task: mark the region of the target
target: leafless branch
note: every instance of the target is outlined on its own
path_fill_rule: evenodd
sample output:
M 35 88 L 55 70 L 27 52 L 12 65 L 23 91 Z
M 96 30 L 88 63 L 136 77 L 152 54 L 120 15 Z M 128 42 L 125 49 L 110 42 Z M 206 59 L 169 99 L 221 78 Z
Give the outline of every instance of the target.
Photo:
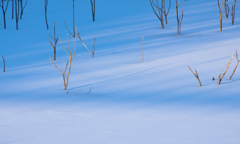
M 23 0 L 20 0 L 21 6 L 21 10 L 20 19 L 22 19 L 23 13 L 24 10 L 27 4 L 28 0 L 26 0 L 26 2 L 24 6 L 23 5 Z
M 79 39 L 85 48 L 91 53 L 92 53 L 92 57 L 94 57 L 95 49 L 95 45 L 96 39 L 94 37 L 93 50 L 92 52 L 83 42 L 81 38 L 79 32 L 78 35 Z
M 65 24 L 65 19 L 64 22 L 65 26 L 68 31 L 72 36 L 73 37 L 75 37 L 70 31 L 67 27 L 66 22 Z

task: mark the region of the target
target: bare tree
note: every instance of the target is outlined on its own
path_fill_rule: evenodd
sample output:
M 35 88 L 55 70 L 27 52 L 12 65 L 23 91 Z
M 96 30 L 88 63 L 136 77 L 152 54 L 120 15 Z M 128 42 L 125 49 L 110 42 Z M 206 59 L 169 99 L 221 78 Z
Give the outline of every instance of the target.
M 3 55 L 2 54 L 3 62 L 3 72 L 5 72 L 5 59 Z
M 188 67 L 190 71 L 191 71 L 198 81 L 201 88 L 202 85 L 200 80 L 199 77 L 198 73 L 196 69 L 195 70 L 196 73 L 193 72 L 189 66 Z
M 54 37 L 53 37 L 49 34 L 50 37 L 54 40 L 54 44 L 49 40 L 51 39 L 48 39 L 53 48 L 54 52 L 54 61 L 56 61 L 56 45 L 58 41 L 58 37 L 56 37 L 55 28 L 55 22 L 53 22 L 54 24 Z
M 229 12 L 229 8 L 228 4 L 229 0 L 224 0 L 224 4 L 225 12 L 224 10 L 225 14 L 227 20 L 228 18 L 228 17 L 230 10 Z
M 95 0 L 90 0 L 91 4 L 92 12 L 93 21 L 95 21 Z
M 64 71 L 62 72 L 54 63 L 50 57 L 48 58 L 51 60 L 52 64 L 53 65 L 60 71 L 63 77 L 64 86 L 64 90 L 67 90 L 67 86 L 68 86 L 69 79 L 71 68 L 72 61 L 75 57 L 76 47 L 76 43 L 77 37 L 75 38 L 73 47 L 71 50 L 70 47 L 68 35 L 67 33 L 68 45 L 68 50 L 65 48 L 61 40 L 61 37 L 60 40 L 61 44 L 66 53 L 69 55 L 69 59 L 67 63 Z M 68 67 L 68 71 L 67 75 L 65 75 L 67 69 Z M 76 29 L 76 34 L 77 32 L 77 27 Z
M 229 76 L 229 81 L 230 81 L 237 68 L 240 61 L 238 58 L 237 49 L 236 51 L 236 55 L 237 63 L 230 77 Z
M 23 0 L 20 0 L 21 9 L 20 18 L 21 19 L 22 19 L 23 13 L 24 10 L 27 4 L 28 0 L 26 0 L 26 2 L 23 6 Z
M 9 0 L 7 0 L 6 8 L 4 5 L 4 1 L 6 0 L 1 0 L 0 6 L 2 9 L 4 22 L 4 29 L 6 29 L 6 17 L 5 17 L 8 6 L 9 2 Z
M 163 16 L 164 14 L 165 19 L 165 23 L 168 24 L 167 21 L 167 16 L 169 13 L 171 5 L 171 0 L 169 0 L 169 6 L 167 11 L 166 8 L 166 1 L 165 0 L 161 0 L 161 7 L 158 6 L 158 0 L 156 0 L 157 5 L 155 4 L 153 0 L 151 1 L 153 2 L 150 1 L 151 6 L 152 6 L 153 10 L 157 16 L 158 17 L 160 17 L 164 22 L 162 14 Z M 158 9 L 159 15 L 156 13 L 154 8 L 153 8 L 152 4 Z M 160 18 L 159 20 L 161 21 Z
M 157 16 L 161 23 L 162 29 L 164 29 L 164 25 L 163 12 L 163 1 L 160 2 L 162 2 L 161 7 L 159 7 L 158 0 L 156 0 L 156 4 L 152 1 L 154 0 L 149 0 L 150 2 L 150 4 L 156 16 Z M 154 7 L 154 5 L 157 9 L 158 7 L 158 14 L 156 11 Z
M 92 58 L 94 58 L 95 50 L 95 45 L 96 39 L 94 37 L 93 50 L 92 52 L 83 42 L 81 38 L 79 32 L 78 35 L 79 39 L 84 46 L 84 48 L 85 46 L 87 50 L 91 53 L 92 53 Z
M 178 13 L 178 9 L 180 2 L 180 0 L 177 2 L 177 0 L 175 0 L 176 7 L 176 11 L 177 25 L 177 36 L 181 34 L 181 25 L 183 18 L 184 14 L 183 13 L 186 1 L 187 0 L 185 0 L 182 10 L 181 15 L 180 17 Z
M 18 30 L 18 25 L 19 15 L 20 7 L 20 3 L 19 5 L 20 0 L 15 0 L 15 10 L 16 24 L 16 30 Z
M 232 26 L 234 24 L 235 14 L 235 9 L 237 0 L 234 0 L 234 3 L 232 7 L 232 12 L 230 13 L 232 18 Z
M 141 48 L 142 46 L 142 61 L 145 62 L 144 60 L 143 49 L 143 45 L 144 35 L 142 38 Z
M 75 25 L 74 12 L 74 0 L 73 1 L 73 35 L 67 27 L 65 21 L 64 22 L 65 26 L 68 31 L 72 36 L 73 37 L 75 37 Z
M 218 77 L 218 84 L 219 86 L 223 78 L 227 72 L 230 65 L 232 61 L 233 55 L 232 56 L 229 63 L 226 64 L 222 70 Z M 224 73 L 222 75 L 222 73 L 224 70 L 226 66 L 226 69 Z
M 220 0 L 217 0 L 219 11 L 219 19 L 220 23 L 219 28 L 220 26 L 220 32 L 222 32 L 222 19 L 224 14 L 223 7 L 224 3 L 223 2 L 225 1 L 222 0 L 222 2 L 221 7 L 219 1 Z
M 45 6 L 44 4 L 45 8 L 45 18 L 47 29 L 49 29 L 48 23 L 47 20 L 47 12 L 48 0 L 45 0 Z M 55 26 L 55 23 L 54 24 Z

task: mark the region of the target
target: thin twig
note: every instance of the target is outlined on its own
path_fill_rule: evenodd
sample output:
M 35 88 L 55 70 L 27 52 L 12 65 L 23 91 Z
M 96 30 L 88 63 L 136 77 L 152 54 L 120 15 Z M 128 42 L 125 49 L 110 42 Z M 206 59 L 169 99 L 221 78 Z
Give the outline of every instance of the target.
M 73 37 L 75 37 L 70 31 L 67 27 L 66 22 L 65 24 L 65 19 L 64 22 L 65 26 L 68 31 L 72 36 Z
M 87 93 L 88 95 L 91 91 L 92 86 L 91 88 L 90 86 L 90 89 L 88 93 Z
M 93 50 L 92 52 L 84 43 L 81 38 L 79 33 L 78 32 L 78 37 L 81 42 L 86 49 L 91 53 L 92 53 L 92 57 L 94 57 L 95 49 L 95 45 L 96 39 L 94 37 Z
M 3 72 L 5 72 L 5 59 L 3 55 L 2 54 L 3 62 Z

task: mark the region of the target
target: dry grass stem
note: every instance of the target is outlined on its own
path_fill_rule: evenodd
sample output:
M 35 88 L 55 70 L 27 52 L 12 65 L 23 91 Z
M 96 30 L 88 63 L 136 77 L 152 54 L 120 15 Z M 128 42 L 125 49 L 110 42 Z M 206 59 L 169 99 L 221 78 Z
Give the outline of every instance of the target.
M 238 58 L 237 49 L 236 51 L 236 55 L 237 63 L 230 77 L 229 78 L 229 82 L 232 78 L 232 77 L 234 74 L 237 68 L 240 61 Z
M 200 80 L 199 77 L 197 70 L 195 68 L 195 73 L 193 72 L 189 66 L 188 67 L 190 71 L 191 71 L 198 81 L 201 88 L 202 85 Z
M 222 70 L 218 77 L 218 84 L 219 86 L 223 78 L 227 72 L 230 65 L 232 61 L 233 57 L 233 54 L 229 62 L 229 63 L 226 64 Z M 222 73 L 224 70 L 226 66 L 226 69 L 224 73 L 222 75 Z

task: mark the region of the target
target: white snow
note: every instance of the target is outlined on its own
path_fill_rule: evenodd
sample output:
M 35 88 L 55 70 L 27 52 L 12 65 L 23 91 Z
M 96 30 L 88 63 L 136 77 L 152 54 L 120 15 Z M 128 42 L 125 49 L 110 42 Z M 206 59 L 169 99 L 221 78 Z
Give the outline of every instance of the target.
M 68 2 L 51 0 L 48 7 L 48 20 L 50 29 L 46 30 L 44 15 L 44 1 L 29 1 L 24 12 L 23 19 L 19 21 L 19 30 L 15 31 L 15 21 L 11 19 L 11 6 L 7 12 L 7 29 L 3 30 L 2 15 L 0 15 L 0 55 L 6 56 L 6 73 L 0 72 L 0 144 L 90 144 L 96 143 L 101 144 L 157 144 L 161 143 L 168 144 L 240 144 L 240 88 L 240 70 L 237 69 L 231 81 L 228 80 L 237 62 L 235 56 L 235 49 L 240 53 L 240 10 L 240 5 L 237 1 L 235 24 L 231 26 L 231 18 L 223 20 L 223 32 L 219 32 L 219 19 L 217 1 L 201 0 L 187 1 L 184 11 L 184 16 L 182 24 L 182 36 L 176 36 L 175 2 L 173 0 L 165 29 L 161 29 L 160 22 L 154 14 L 148 1 L 132 0 L 96 1 L 96 21 L 92 22 L 90 1 L 75 1 L 75 16 L 76 26 L 84 43 L 92 50 L 94 38 L 96 38 L 96 51 L 94 59 L 78 39 L 76 56 L 72 63 L 72 67 L 67 91 L 64 90 L 62 75 L 51 63 L 49 57 L 53 58 L 53 49 L 48 41 L 48 34 L 53 35 L 53 20 L 56 24 L 56 33 L 66 46 L 68 45 L 67 38 L 67 31 L 64 25 L 64 19 L 72 32 L 72 1 Z M 64 70 L 68 57 L 58 40 L 57 49 L 57 59 L 55 63 L 60 69 Z M 232 54 L 234 54 L 233 60 L 221 84 L 217 85 L 217 78 L 225 64 L 229 62 Z M 203 87 L 199 87 L 197 80 L 189 70 L 187 66 L 198 71 Z M 141 49 L 142 37 L 144 35 L 143 50 L 145 63 L 142 62 L 142 53 Z M 70 44 L 72 47 L 74 39 L 70 37 Z M 1 61 L 0 65 L 1 71 L 3 66 Z M 216 80 L 212 82 L 213 76 Z

